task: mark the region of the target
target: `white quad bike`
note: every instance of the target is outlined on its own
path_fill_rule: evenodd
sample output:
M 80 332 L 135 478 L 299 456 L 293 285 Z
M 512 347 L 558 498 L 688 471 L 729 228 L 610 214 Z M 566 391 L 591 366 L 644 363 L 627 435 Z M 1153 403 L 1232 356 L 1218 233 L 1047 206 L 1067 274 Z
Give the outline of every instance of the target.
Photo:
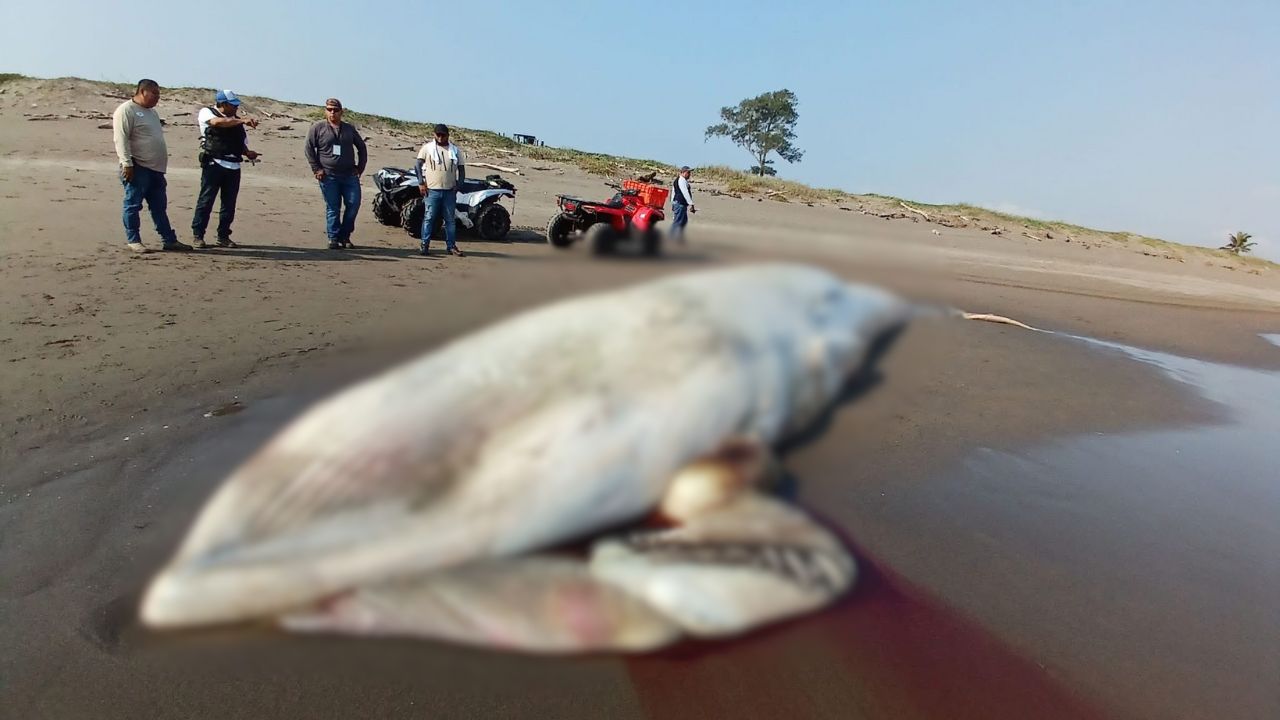
M 502 198 L 511 198 L 514 209 L 515 186 L 498 175 L 489 175 L 483 180 L 466 178 L 457 188 L 456 209 L 456 221 L 463 231 L 473 231 L 484 241 L 502 240 L 509 232 L 511 225 L 511 213 L 501 203 Z M 419 190 L 419 181 L 412 170 L 384 167 L 373 174 L 373 181 L 378 191 L 373 200 L 372 209 L 375 216 L 383 224 L 391 226 L 399 225 L 412 236 L 419 237 L 425 212 L 425 206 Z

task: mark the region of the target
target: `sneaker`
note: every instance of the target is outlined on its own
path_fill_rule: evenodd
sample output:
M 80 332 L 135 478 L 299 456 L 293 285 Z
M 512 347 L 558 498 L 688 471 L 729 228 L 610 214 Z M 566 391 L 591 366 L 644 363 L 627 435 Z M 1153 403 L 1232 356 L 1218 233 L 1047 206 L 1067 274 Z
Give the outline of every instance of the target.
M 213 246 L 207 243 L 206 243 L 202 237 L 198 237 L 194 239 L 193 245 L 195 249 L 207 249 Z
M 193 250 L 193 247 L 179 241 L 172 241 L 174 242 L 164 244 L 161 250 L 168 251 L 189 251 Z
M 429 251 L 427 245 L 420 245 L 419 255 L 424 256 L 429 256 Z
M 350 249 L 355 249 L 356 246 L 348 240 L 346 241 L 341 241 L 340 243 L 343 248 Z
M 218 247 L 227 248 L 236 248 L 239 246 L 229 238 L 218 238 L 216 242 Z
M 127 244 L 128 249 L 135 254 L 147 254 L 152 251 L 140 242 L 132 242 Z
M 329 242 L 328 249 L 335 250 L 341 249 L 341 245 L 338 241 L 334 240 Z
M 460 257 L 465 257 L 465 253 L 460 249 L 455 247 L 449 250 L 449 254 Z

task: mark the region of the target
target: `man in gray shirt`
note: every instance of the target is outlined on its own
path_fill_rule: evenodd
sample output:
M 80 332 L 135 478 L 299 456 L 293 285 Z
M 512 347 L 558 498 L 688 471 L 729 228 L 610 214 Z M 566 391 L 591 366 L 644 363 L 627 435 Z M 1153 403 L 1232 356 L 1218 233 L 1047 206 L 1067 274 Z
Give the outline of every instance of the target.
M 138 83 L 134 97 L 118 106 L 113 115 L 113 138 L 120 165 L 120 178 L 124 188 L 123 221 L 128 249 L 137 253 L 150 252 L 141 242 L 140 229 L 140 213 L 143 202 L 147 203 L 157 233 L 162 239 L 164 250 L 192 250 L 191 246 L 179 242 L 167 216 L 167 187 L 165 175 L 167 168 L 167 148 L 160 119 L 154 108 L 160 99 L 160 88 L 154 80 L 144 79 Z
M 314 124 L 308 134 L 303 150 L 318 183 L 325 201 L 327 219 L 326 230 L 329 240 L 329 249 L 352 248 L 350 240 L 361 199 L 360 177 L 365 170 L 367 162 L 367 146 L 354 126 L 342 120 L 344 108 L 337 98 L 328 98 L 325 103 L 325 119 Z

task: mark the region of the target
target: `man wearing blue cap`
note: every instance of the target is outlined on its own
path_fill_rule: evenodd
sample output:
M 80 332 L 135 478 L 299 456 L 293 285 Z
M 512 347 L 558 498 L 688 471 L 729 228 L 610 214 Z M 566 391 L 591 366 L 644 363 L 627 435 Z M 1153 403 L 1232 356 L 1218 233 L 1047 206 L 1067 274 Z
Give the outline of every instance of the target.
M 197 118 L 202 151 L 199 156 L 202 169 L 201 184 L 192 222 L 192 231 L 196 248 L 210 248 L 204 239 L 215 197 L 221 196 L 216 242 L 219 247 L 237 247 L 230 238 L 240 183 L 240 166 L 243 159 L 256 160 L 261 154 L 248 149 L 246 127 L 257 128 L 257 119 L 245 119 L 237 116 L 241 101 L 235 93 L 229 90 L 219 90 L 216 94 L 214 107 L 201 108 Z

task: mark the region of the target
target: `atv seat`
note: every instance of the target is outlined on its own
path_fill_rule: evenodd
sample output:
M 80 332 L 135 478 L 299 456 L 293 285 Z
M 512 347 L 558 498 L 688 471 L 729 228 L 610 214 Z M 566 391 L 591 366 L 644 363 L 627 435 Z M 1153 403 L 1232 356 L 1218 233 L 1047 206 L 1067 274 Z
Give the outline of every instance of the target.
M 457 185 L 457 191 L 461 193 L 469 193 L 488 189 L 491 187 L 486 181 L 470 178 L 466 178 Z

